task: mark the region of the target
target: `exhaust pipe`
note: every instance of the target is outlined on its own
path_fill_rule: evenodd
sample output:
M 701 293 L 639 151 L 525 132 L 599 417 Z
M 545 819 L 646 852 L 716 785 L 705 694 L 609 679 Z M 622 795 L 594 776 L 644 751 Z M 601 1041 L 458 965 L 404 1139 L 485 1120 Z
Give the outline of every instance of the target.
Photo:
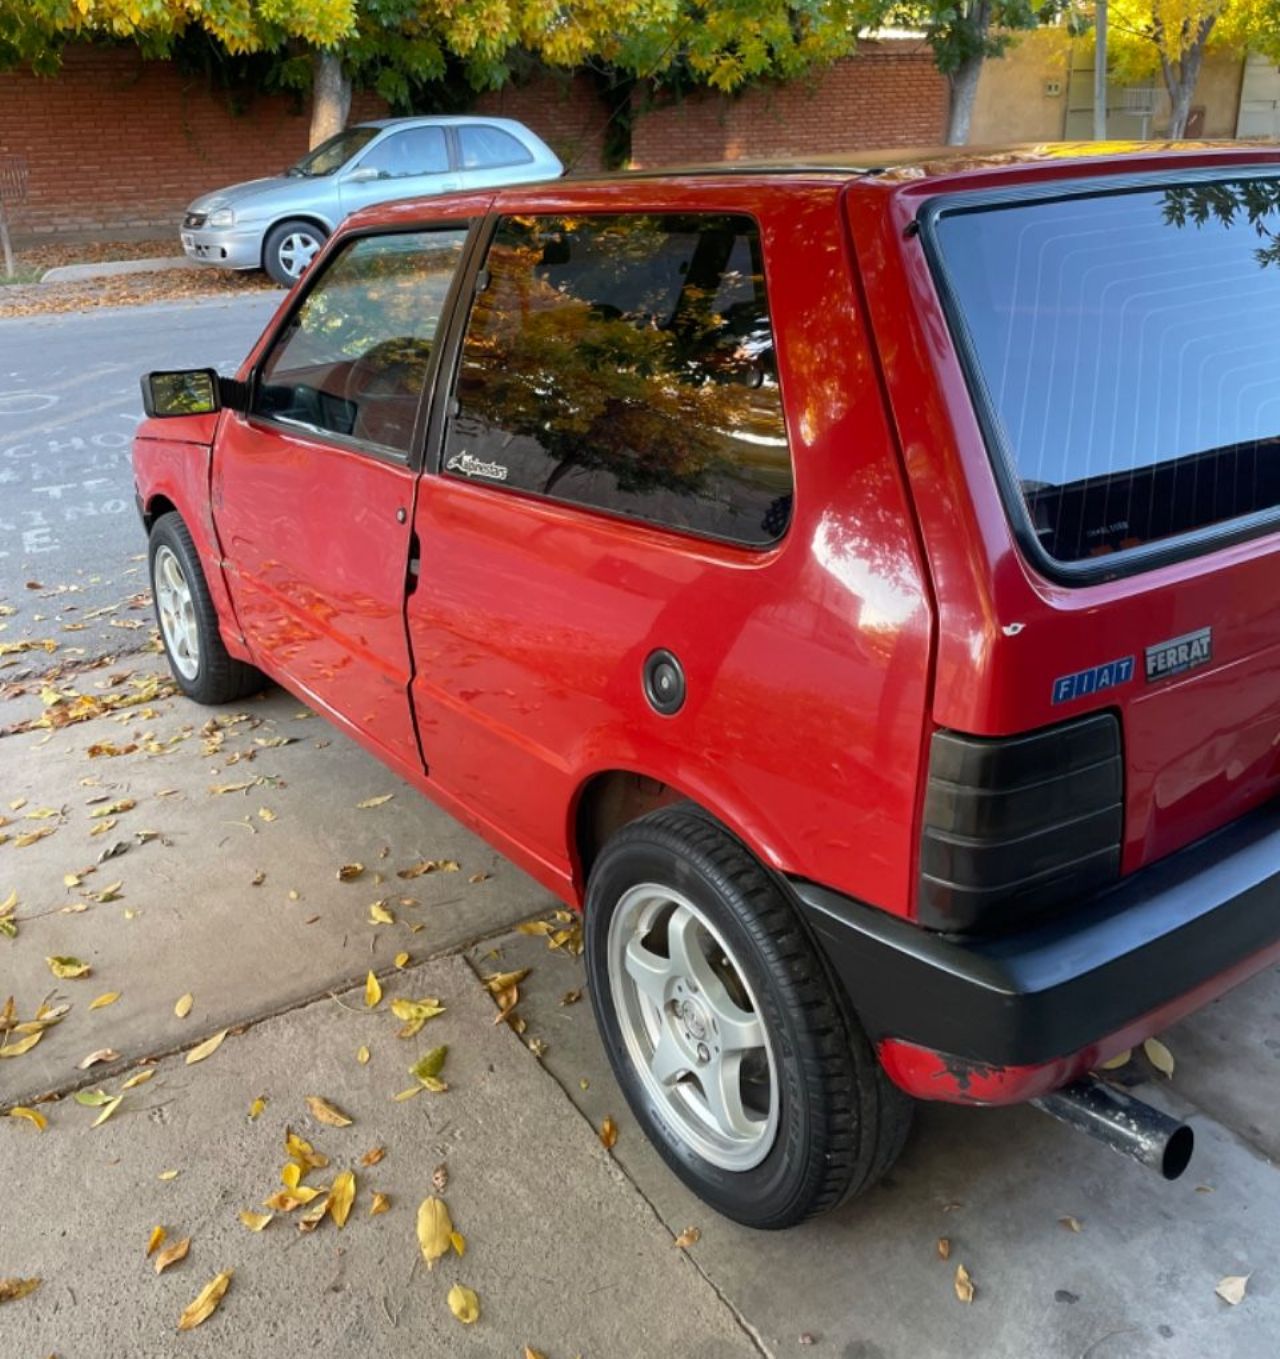
M 1194 1134 L 1191 1127 L 1117 1088 L 1089 1075 L 1054 1092 L 1029 1101 L 1037 1108 L 1069 1126 L 1092 1136 L 1112 1149 L 1156 1170 L 1167 1180 L 1177 1180 L 1186 1169 L 1194 1149 Z

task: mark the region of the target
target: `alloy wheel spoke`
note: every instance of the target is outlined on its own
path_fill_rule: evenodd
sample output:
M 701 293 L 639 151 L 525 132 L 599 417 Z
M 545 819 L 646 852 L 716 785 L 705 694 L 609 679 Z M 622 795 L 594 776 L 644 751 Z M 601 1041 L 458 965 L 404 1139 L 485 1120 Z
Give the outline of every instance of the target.
M 726 1052 L 744 1052 L 763 1048 L 765 1043 L 763 1027 L 757 1015 L 740 1007 L 733 999 L 722 981 L 717 977 L 712 984 L 704 988 L 703 1001 L 714 1022 L 720 1046 Z
M 729 1053 L 700 1070 L 697 1074 L 710 1115 L 722 1133 L 733 1137 L 750 1138 L 759 1133 L 760 1123 L 748 1114 L 742 1095 L 740 1074 L 741 1054 Z
M 687 1058 L 681 1049 L 669 1024 L 663 1023 L 661 1030 L 661 1035 L 650 1060 L 650 1069 L 653 1076 L 661 1085 L 670 1086 L 689 1069 Z
M 672 961 L 657 954 L 645 947 L 641 937 L 633 936 L 627 944 L 624 959 L 625 969 L 641 994 L 661 1011 L 666 999 L 666 985 L 672 974 Z
M 703 990 L 715 983 L 715 975 L 707 961 L 702 940 L 702 927 L 697 917 L 690 910 L 678 906 L 671 914 L 667 928 L 667 941 L 671 967 L 676 974 L 684 977 Z

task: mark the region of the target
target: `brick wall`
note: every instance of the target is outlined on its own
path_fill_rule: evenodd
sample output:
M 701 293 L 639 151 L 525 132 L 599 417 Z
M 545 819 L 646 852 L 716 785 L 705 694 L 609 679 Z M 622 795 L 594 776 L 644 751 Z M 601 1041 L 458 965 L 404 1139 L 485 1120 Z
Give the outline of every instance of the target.
M 245 115 L 233 114 L 223 93 L 211 89 L 203 76 L 185 76 L 170 63 L 144 61 L 132 48 L 68 48 L 60 75 L 41 79 L 24 72 L 0 72 L 0 153 L 20 153 L 29 164 L 29 201 L 14 214 L 16 237 L 154 226 L 171 229 L 188 201 L 204 191 L 280 169 L 306 151 L 309 120 L 285 97 L 255 96 Z M 922 45 L 911 40 L 862 44 L 857 54 L 806 80 L 754 89 L 735 99 L 706 93 L 640 112 L 633 127 L 632 156 L 638 167 L 939 142 L 945 125 L 946 87 Z M 524 120 L 556 149 L 571 170 L 599 169 L 608 110 L 588 78 L 548 75 L 525 85 L 481 96 L 477 109 Z M 382 109 L 372 96 L 356 95 L 352 117 L 376 116 Z
M 735 98 L 703 93 L 644 113 L 636 120 L 632 137 L 632 161 L 639 167 L 877 148 L 938 145 L 945 137 L 948 89 L 945 79 L 936 72 L 929 49 L 916 39 L 861 43 L 856 54 L 809 78 L 782 85 L 758 86 Z
M 309 120 L 285 97 L 255 96 L 244 116 L 233 114 L 224 93 L 213 91 L 203 76 L 184 76 L 172 63 L 145 61 L 132 48 L 88 47 L 67 49 L 60 75 L 40 78 L 22 71 L 0 72 L 0 155 L 18 153 L 28 160 L 28 201 L 13 212 L 16 236 L 159 225 L 172 228 L 188 202 L 204 191 L 281 169 L 307 151 Z M 358 95 L 353 116 L 370 116 L 384 110 L 378 101 Z

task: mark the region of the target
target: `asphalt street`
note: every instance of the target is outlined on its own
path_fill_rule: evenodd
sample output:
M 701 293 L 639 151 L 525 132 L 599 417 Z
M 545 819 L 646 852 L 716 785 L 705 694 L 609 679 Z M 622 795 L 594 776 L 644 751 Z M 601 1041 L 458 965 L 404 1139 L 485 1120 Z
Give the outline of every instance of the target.
M 132 434 L 142 417 L 139 376 L 150 369 L 209 365 L 231 374 L 255 341 L 281 297 L 273 292 L 228 301 L 222 299 L 0 321 L 0 603 L 18 607 L 17 614 L 4 618 L 0 643 L 49 637 L 59 642 L 59 659 L 126 652 L 148 633 L 131 625 L 150 617 L 146 610 L 128 610 L 125 602 L 147 587 L 140 556 L 145 543 L 136 517 L 130 459 Z

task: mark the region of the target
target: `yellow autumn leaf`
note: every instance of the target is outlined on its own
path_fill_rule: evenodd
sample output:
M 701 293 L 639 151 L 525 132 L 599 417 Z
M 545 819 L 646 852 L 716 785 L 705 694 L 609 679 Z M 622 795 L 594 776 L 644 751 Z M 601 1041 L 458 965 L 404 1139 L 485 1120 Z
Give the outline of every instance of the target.
M 148 1258 L 161 1246 L 167 1237 L 167 1233 L 165 1229 L 162 1225 L 157 1225 L 151 1231 L 145 1253 Z
M 466 1238 L 459 1232 L 455 1230 L 450 1233 L 449 1239 L 452 1248 L 459 1257 L 464 1257 L 466 1250 Z
M 351 882 L 359 878 L 364 872 L 364 865 L 358 862 L 343 865 L 338 868 L 336 876 L 340 882 Z
M 258 1213 L 247 1209 L 241 1211 L 238 1215 L 240 1222 L 250 1230 L 256 1233 L 264 1230 L 274 1218 L 274 1213 Z
M 375 1191 L 372 1198 L 372 1202 L 369 1214 L 370 1216 L 379 1215 L 389 1210 L 390 1205 L 390 1201 L 387 1195 L 381 1192 Z
M 194 996 L 190 993 L 186 993 L 178 999 L 174 1006 L 174 1013 L 177 1018 L 186 1018 L 191 1012 L 194 1002 Z
M 454 1229 L 448 1208 L 442 1199 L 431 1195 L 420 1204 L 417 1217 L 417 1235 L 423 1257 L 429 1269 L 451 1249 L 451 1235 Z
M 356 1055 L 356 1059 L 359 1064 L 364 1065 L 370 1061 L 371 1056 L 370 1049 L 366 1046 L 362 1045 L 357 1051 Z
M 545 1353 L 525 1344 L 523 1352 L 523 1359 L 548 1359 Z
M 394 964 L 397 968 L 402 969 L 408 966 L 410 959 L 410 953 L 402 951 L 395 955 Z
M 384 1159 L 386 1152 L 385 1147 L 381 1146 L 375 1146 L 365 1153 L 360 1159 L 360 1164 L 365 1167 L 371 1167 L 377 1165 Z
M 39 1277 L 32 1278 L 0 1278 L 0 1303 L 17 1300 L 28 1295 L 36 1290 L 42 1282 Z
M 25 1106 L 14 1106 L 7 1111 L 7 1116 L 11 1118 L 22 1119 L 32 1123 L 37 1130 L 42 1132 L 46 1129 L 48 1121 L 45 1115 L 35 1109 Z
M 158 1275 L 171 1266 L 186 1258 L 190 1247 L 191 1237 L 184 1237 L 161 1250 L 156 1256 L 154 1262 L 154 1270 Z
M 1237 1306 L 1244 1299 L 1250 1275 L 1242 1276 L 1228 1276 L 1222 1279 L 1215 1287 L 1215 1293 L 1225 1302 L 1232 1306 Z
M 370 970 L 367 976 L 365 987 L 365 1003 L 367 1008 L 375 1008 L 382 999 L 382 988 L 375 974 Z
M 169 1169 L 159 1173 L 158 1178 L 163 1181 L 171 1181 L 177 1178 L 180 1173 L 178 1169 Z
M 263 1200 L 263 1206 L 279 1212 L 290 1212 L 299 1207 L 310 1204 L 325 1192 L 312 1186 L 298 1184 L 295 1188 L 277 1191 Z
M 121 1090 L 126 1091 L 137 1087 L 147 1082 L 152 1079 L 155 1073 L 154 1069 L 147 1068 L 139 1071 L 122 1083 Z
M 1166 1045 L 1153 1036 L 1144 1040 L 1143 1047 L 1144 1053 L 1154 1068 L 1171 1080 L 1176 1066 L 1174 1057 Z
M 356 804 L 357 809 L 372 809 L 383 805 L 392 800 L 395 794 L 386 794 L 365 799 Z
M 178 1325 L 179 1331 L 188 1331 L 203 1323 L 218 1307 L 230 1284 L 234 1270 L 224 1270 L 208 1283 L 181 1315 Z
M 338 1228 L 344 1227 L 354 1202 L 356 1191 L 356 1180 L 353 1172 L 347 1169 L 335 1176 L 330 1193 L 330 1215 Z
M 205 1060 L 217 1050 L 227 1035 L 227 1030 L 223 1030 L 198 1045 L 187 1054 L 185 1061 L 188 1065 Z
M 700 1241 L 701 1233 L 699 1228 L 692 1226 L 687 1228 L 674 1239 L 673 1245 L 679 1249 L 688 1249 Z
M 329 1126 L 340 1128 L 350 1126 L 353 1121 L 348 1115 L 329 1102 L 318 1096 L 311 1095 L 306 1097 L 306 1103 L 311 1114 L 318 1121 Z
M 607 1150 L 611 1150 L 617 1142 L 618 1134 L 617 1126 L 612 1116 L 606 1116 L 601 1125 L 599 1133 L 599 1139 L 601 1143 Z
M 288 1155 L 301 1166 L 304 1171 L 312 1169 L 325 1169 L 329 1164 L 328 1157 L 316 1151 L 309 1142 L 286 1127 L 285 1132 L 285 1149 Z
M 0 1041 L 0 1058 L 8 1058 L 20 1056 L 32 1049 L 44 1037 L 44 1029 L 39 1029 L 13 1043 L 9 1043 L 6 1038 Z
M 265 1109 L 267 1101 L 264 1097 L 259 1096 L 254 1099 L 251 1104 L 249 1109 L 248 1118 L 252 1121 L 257 1119 Z
M 973 1302 L 976 1290 L 972 1279 L 964 1264 L 960 1263 L 957 1267 L 954 1279 L 954 1290 L 957 1298 L 961 1303 L 969 1304 Z
M 371 903 L 369 910 L 371 923 L 378 924 L 395 924 L 395 916 L 385 905 L 382 900 Z
M 451 1287 L 447 1296 L 448 1305 L 454 1316 L 464 1324 L 472 1324 L 478 1320 L 480 1313 L 478 1296 L 473 1290 L 463 1284 L 456 1284 Z
M 268 807 L 259 807 L 257 814 L 260 819 L 265 822 L 273 822 L 276 818 L 276 813 Z
M 91 975 L 91 966 L 74 957 L 66 956 L 50 956 L 46 958 L 47 965 L 54 976 L 60 979 L 81 979 Z
M 329 1192 L 323 1192 L 316 1202 L 301 1215 L 297 1221 L 298 1230 L 304 1234 L 316 1230 L 331 1205 L 331 1196 Z
M 88 1005 L 88 1010 L 95 1010 L 103 1008 L 112 1004 L 120 998 L 121 992 L 111 991 L 97 997 Z

